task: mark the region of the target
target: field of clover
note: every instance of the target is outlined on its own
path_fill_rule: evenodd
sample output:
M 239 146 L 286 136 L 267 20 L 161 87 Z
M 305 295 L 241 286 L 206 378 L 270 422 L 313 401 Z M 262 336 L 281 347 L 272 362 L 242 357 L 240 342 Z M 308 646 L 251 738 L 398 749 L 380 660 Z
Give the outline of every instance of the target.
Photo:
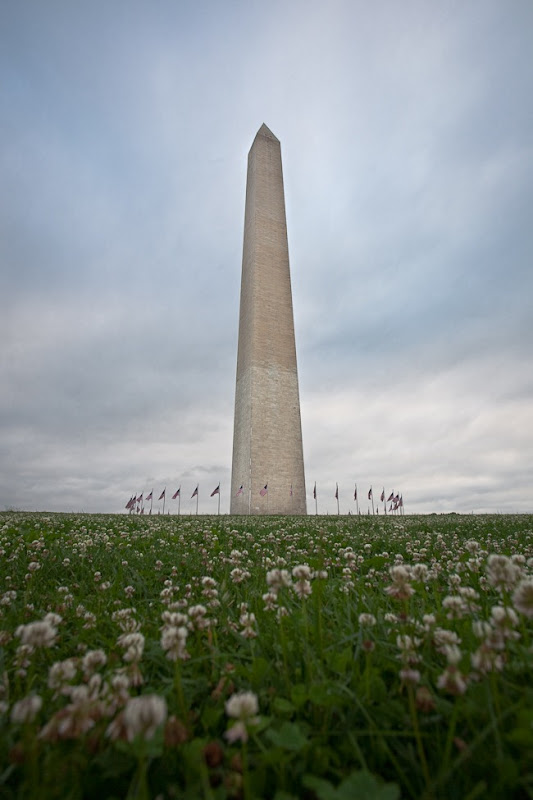
M 0 798 L 244 798 L 331 800 L 418 798 L 533 798 L 533 516 L 246 517 L 128 516 L 7 513 L 0 514 Z

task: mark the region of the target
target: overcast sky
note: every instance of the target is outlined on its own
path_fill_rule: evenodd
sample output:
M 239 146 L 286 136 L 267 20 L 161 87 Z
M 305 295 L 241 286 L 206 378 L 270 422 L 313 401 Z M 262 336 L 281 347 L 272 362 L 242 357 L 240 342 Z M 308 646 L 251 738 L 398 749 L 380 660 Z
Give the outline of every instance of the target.
M 181 512 L 196 510 L 191 494 L 199 482 L 199 512 L 217 512 L 211 492 L 221 481 L 221 511 L 228 512 L 247 153 L 263 121 L 281 141 L 285 186 L 309 513 L 314 513 L 313 487 L 316 480 L 320 512 L 336 513 L 335 486 L 338 481 L 341 512 L 354 511 L 354 483 L 366 514 L 368 489 L 402 492 L 406 512 L 533 512 L 533 4 L 530 0 L 375 0 L 190 0 L 45 0 L 0 3 L 0 508 L 119 512 L 132 494 L 182 489 Z

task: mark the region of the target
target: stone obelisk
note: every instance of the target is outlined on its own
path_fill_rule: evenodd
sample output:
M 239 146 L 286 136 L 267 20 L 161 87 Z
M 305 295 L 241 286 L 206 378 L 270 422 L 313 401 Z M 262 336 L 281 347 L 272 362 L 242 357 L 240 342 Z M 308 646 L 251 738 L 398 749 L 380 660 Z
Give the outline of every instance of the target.
M 256 135 L 248 157 L 237 368 L 230 514 L 306 514 L 306 496 L 295 339 L 280 142 L 264 123 Z

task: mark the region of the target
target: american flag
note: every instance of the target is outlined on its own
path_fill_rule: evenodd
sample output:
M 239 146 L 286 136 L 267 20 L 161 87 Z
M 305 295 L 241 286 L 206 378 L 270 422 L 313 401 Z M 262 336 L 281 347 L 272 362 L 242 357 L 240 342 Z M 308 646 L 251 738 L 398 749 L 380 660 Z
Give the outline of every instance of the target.
M 198 495 L 198 490 L 199 486 L 198 484 L 194 491 L 192 495 L 191 494 L 191 499 Z
M 338 484 L 336 484 L 335 500 L 336 499 L 338 499 Z
M 166 493 L 166 487 L 161 494 L 158 499 L 160 500 L 164 498 Z
M 180 491 L 181 487 L 177 489 L 177 490 L 172 497 L 172 499 L 176 499 L 179 495 L 180 497 Z
M 263 497 L 267 494 L 268 490 L 268 484 L 264 484 L 266 485 L 261 489 L 259 493 Z
M 146 501 L 151 500 L 152 500 L 153 496 L 153 489 L 147 497 L 146 496 Z
M 220 482 L 218 485 L 213 491 L 210 496 L 212 497 L 217 494 L 220 494 Z
M 373 496 L 372 487 L 369 489 L 368 496 L 369 501 L 372 497 Z
M 236 496 L 239 496 L 243 494 L 243 485 L 241 485 L 238 490 L 236 494 Z
M 316 501 L 317 495 L 316 481 L 315 483 L 313 493 L 313 497 Z

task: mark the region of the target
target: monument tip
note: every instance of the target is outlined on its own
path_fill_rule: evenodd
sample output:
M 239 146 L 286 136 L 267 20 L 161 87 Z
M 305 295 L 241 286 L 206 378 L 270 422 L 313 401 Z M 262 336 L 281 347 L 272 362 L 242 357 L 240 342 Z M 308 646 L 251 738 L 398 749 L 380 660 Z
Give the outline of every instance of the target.
M 268 127 L 265 123 L 263 123 L 257 133 L 257 136 L 261 135 L 274 140 L 277 141 L 275 142 L 280 141 L 277 138 Z

